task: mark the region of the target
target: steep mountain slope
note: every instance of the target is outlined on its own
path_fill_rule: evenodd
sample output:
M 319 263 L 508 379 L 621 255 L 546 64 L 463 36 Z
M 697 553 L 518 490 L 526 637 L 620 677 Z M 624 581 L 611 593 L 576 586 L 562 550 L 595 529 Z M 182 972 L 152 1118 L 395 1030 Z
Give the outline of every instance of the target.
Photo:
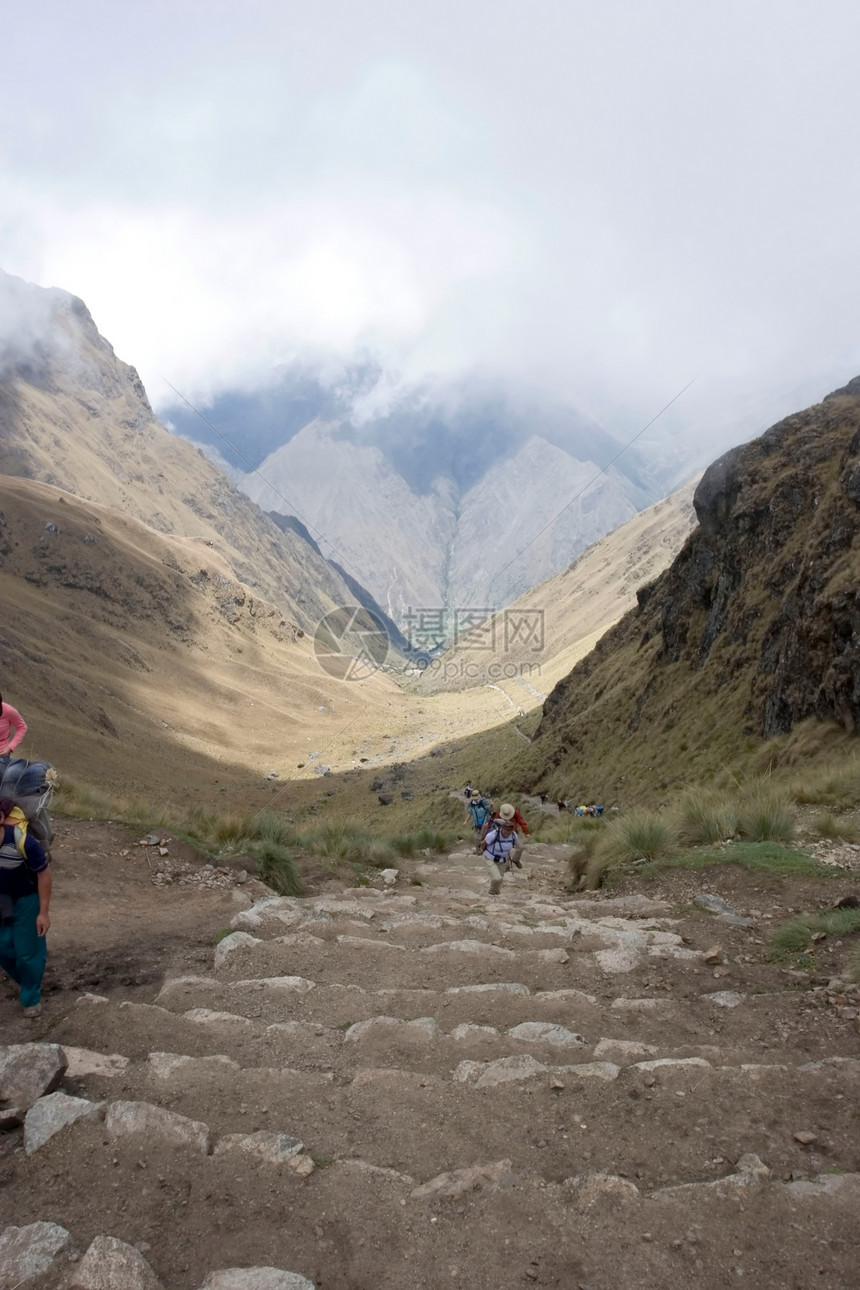
M 613 472 L 602 473 L 594 461 L 577 459 L 535 433 L 525 442 L 511 459 L 494 461 L 478 485 L 467 491 L 462 501 L 450 573 L 451 596 L 455 607 L 503 606 L 545 578 L 547 573 L 559 571 L 597 539 L 634 516 L 635 509 Z
M 397 619 L 408 605 L 439 605 L 445 578 L 446 551 L 454 532 L 455 508 L 444 482 L 423 496 L 417 497 L 378 448 L 353 444 L 338 437 L 337 426 L 314 421 L 264 461 L 258 474 L 248 476 L 243 486 L 247 494 L 265 510 L 281 515 L 294 513 L 307 525 L 325 555 L 341 564 L 362 580 L 388 614 Z
M 757 738 L 785 732 L 808 716 L 837 722 L 854 732 L 860 722 L 860 378 L 820 403 L 781 422 L 748 445 L 732 450 L 707 470 L 693 497 L 699 525 L 671 567 L 654 583 L 638 591 L 638 604 L 548 696 L 532 753 L 535 770 L 563 780 L 586 773 L 591 791 L 604 793 L 626 775 L 640 791 L 703 776 L 752 748 Z
M 356 730 L 343 735 L 360 713 L 369 733 L 390 721 L 390 704 L 399 689 L 381 670 L 346 685 L 319 666 L 312 639 L 279 605 L 246 588 L 215 549 L 156 532 L 136 519 L 34 481 L 5 478 L 0 495 L 0 590 L 4 611 L 0 634 L 1 691 L 20 708 L 30 728 L 22 751 L 54 761 L 61 775 L 121 795 L 187 805 L 218 802 L 235 807 L 262 804 L 279 785 L 264 785 L 264 773 L 296 771 L 297 762 L 307 763 L 306 776 L 329 760 L 345 761 L 341 739 L 356 740 Z
M 117 359 L 110 344 L 99 334 L 83 302 L 65 292 L 38 288 L 0 273 L 2 314 L 16 319 L 15 330 L 0 335 L 0 473 L 38 480 L 142 521 L 152 529 L 209 546 L 226 562 L 233 576 L 282 606 L 307 630 L 335 605 L 354 603 L 344 581 L 297 534 L 280 532 L 202 453 L 166 431 L 155 419 L 136 371 Z

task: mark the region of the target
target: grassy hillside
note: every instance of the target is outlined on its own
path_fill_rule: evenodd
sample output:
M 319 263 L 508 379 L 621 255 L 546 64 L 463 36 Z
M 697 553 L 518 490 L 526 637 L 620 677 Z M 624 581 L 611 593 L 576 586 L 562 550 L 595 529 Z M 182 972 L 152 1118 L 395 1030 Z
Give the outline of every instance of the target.
M 730 453 L 707 471 L 694 497 L 699 524 L 670 568 L 637 596 L 639 603 L 551 693 L 525 766 L 530 777 L 555 786 L 571 786 L 575 796 L 657 798 L 671 788 L 721 778 L 753 763 L 765 738 L 786 734 L 807 718 L 833 723 L 853 735 L 860 718 L 860 381 L 821 403 L 776 425 L 759 439 Z

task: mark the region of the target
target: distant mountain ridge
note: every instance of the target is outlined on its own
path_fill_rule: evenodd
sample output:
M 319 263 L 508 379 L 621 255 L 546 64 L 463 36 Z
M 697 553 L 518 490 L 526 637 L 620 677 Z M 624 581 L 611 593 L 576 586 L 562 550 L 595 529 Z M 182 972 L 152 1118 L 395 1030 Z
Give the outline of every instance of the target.
M 204 409 L 205 420 L 184 408 L 169 409 L 169 424 L 193 440 L 208 443 L 246 473 L 240 486 L 269 513 L 299 518 L 325 554 L 351 571 L 404 630 L 413 612 L 432 609 L 451 618 L 459 611 L 500 607 L 566 566 L 595 541 L 664 495 L 663 478 L 679 464 L 658 468 L 634 445 L 626 448 L 589 417 L 538 392 L 476 377 L 389 391 L 382 371 L 369 362 L 324 375 L 294 365 L 256 395 L 223 395 Z
M 417 495 L 378 447 L 358 445 L 338 437 L 337 428 L 318 421 L 306 427 L 264 461 L 259 471 L 244 480 L 244 489 L 265 511 L 298 513 L 327 557 L 355 571 L 387 613 L 404 628 L 413 612 L 438 610 L 447 616 L 501 606 L 545 577 L 543 570 L 563 568 L 587 546 L 637 513 L 616 473 L 602 471 L 593 461 L 579 461 L 535 433 L 509 459 L 492 461 L 476 484 L 462 493 L 448 476 L 440 475 Z

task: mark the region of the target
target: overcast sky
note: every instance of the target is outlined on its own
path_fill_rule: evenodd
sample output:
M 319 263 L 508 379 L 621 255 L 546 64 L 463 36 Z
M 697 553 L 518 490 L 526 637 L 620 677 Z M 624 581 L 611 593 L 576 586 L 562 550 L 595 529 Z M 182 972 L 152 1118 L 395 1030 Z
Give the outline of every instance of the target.
M 704 432 L 752 392 L 821 388 L 860 372 L 860 74 L 860 4 L 853 0 L 385 0 L 42 0 L 36 5 L 0 0 L 0 266 L 31 281 L 80 294 L 120 356 L 138 367 L 156 407 L 174 399 L 161 375 L 197 401 L 227 386 L 264 381 L 274 365 L 295 356 L 374 351 L 402 379 L 471 370 L 536 378 L 550 391 L 575 400 L 616 432 L 633 431 L 695 375 L 698 383 L 678 404 Z

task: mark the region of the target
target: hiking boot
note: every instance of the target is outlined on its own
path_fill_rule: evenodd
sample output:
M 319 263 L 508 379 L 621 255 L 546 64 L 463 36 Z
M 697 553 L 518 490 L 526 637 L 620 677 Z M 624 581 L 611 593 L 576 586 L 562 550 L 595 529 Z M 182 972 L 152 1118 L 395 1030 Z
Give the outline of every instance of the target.
M 502 884 L 501 879 L 496 879 L 491 881 L 489 891 L 489 895 L 496 895 L 500 894 Z
M 516 857 L 512 858 L 512 862 L 518 869 L 522 869 L 522 863 L 520 859 Z
M 40 1002 L 34 1005 L 28 1006 L 22 1008 L 22 1015 L 24 1018 L 33 1019 L 41 1015 L 42 1009 L 42 1003 Z

